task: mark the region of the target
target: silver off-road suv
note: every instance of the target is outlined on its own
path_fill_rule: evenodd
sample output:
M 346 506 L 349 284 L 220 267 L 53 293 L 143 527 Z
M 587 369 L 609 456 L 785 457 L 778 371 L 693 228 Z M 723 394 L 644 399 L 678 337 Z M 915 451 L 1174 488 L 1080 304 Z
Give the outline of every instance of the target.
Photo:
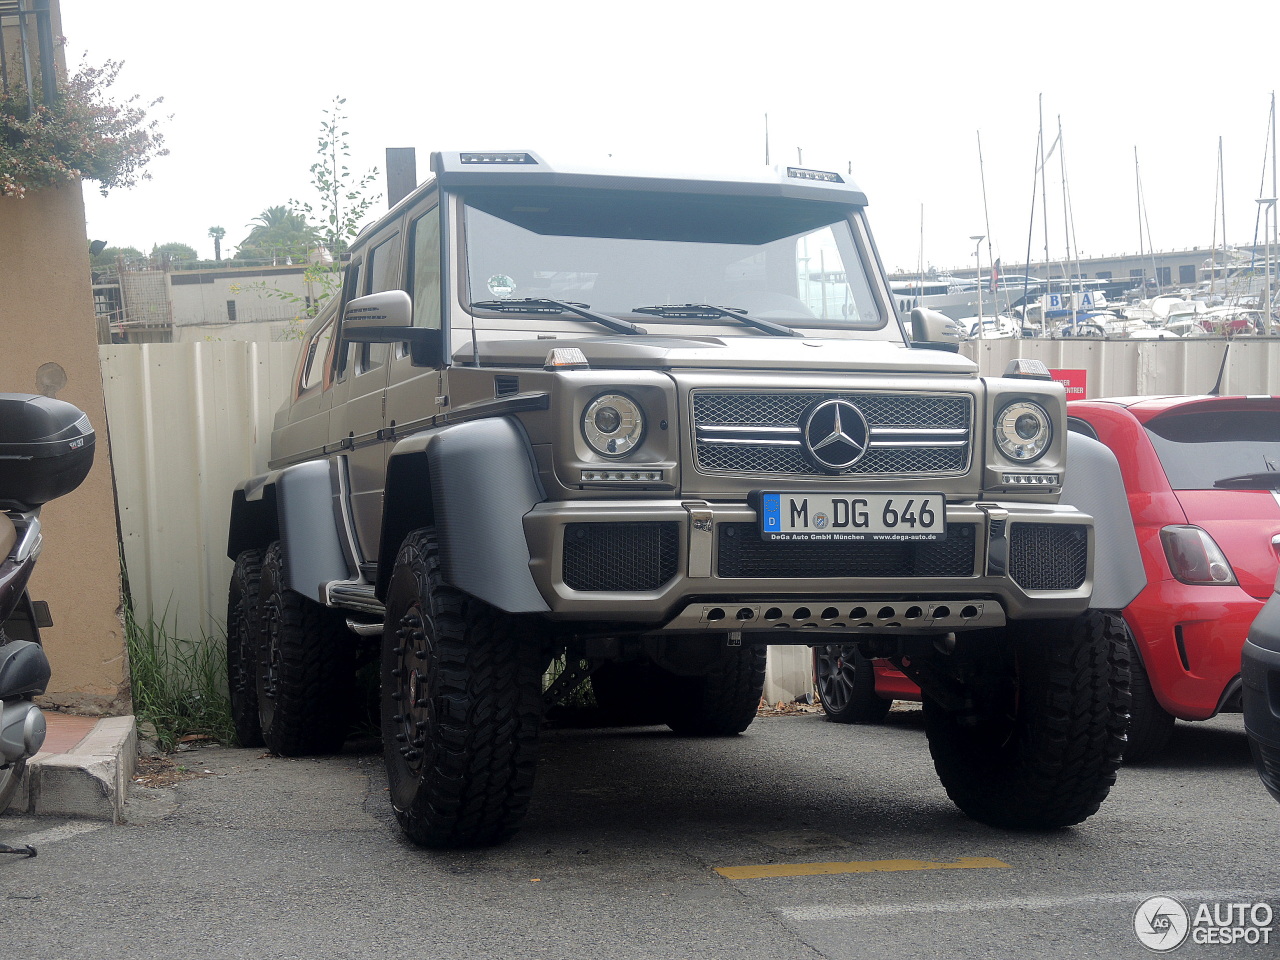
M 1132 582 L 1133 570 L 1106 557 L 1094 518 L 1108 507 L 1063 496 L 1068 447 L 1063 390 L 1038 362 L 1016 362 L 1004 378 L 980 378 L 946 317 L 917 311 L 908 332 L 899 321 L 864 216 L 865 196 L 840 173 L 789 167 L 726 180 L 556 169 L 531 152 L 433 154 L 432 178 L 359 235 L 340 292 L 308 327 L 289 400 L 273 431 L 271 470 L 236 490 L 230 524 L 229 675 L 239 738 L 288 756 L 336 749 L 343 740 L 360 662 L 380 657 L 382 734 L 392 803 L 407 836 L 428 847 L 494 843 L 513 831 L 530 802 L 544 705 L 590 675 L 599 708 L 615 722 L 664 722 L 680 735 L 736 735 L 750 724 L 760 702 L 768 644 L 800 644 L 890 659 L 922 687 L 929 745 L 947 792 L 966 813 L 989 824 L 1038 827 L 1073 824 L 1092 814 L 1110 789 L 1125 739 L 1128 673 L 1114 618 L 1123 590 L 1101 598 L 1094 584 Z M 1072 469 L 1089 460 L 1103 475 L 1084 492 L 1106 489 L 1107 453 L 1072 435 Z M 566 666 L 549 691 L 543 677 L 557 656 Z

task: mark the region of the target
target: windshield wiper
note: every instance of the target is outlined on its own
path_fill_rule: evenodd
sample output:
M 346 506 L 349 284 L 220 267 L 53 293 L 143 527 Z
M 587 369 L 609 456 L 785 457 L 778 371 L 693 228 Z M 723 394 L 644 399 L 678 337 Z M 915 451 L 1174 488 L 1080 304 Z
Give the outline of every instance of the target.
M 590 310 L 587 304 L 544 298 L 525 298 L 495 300 L 475 301 L 470 304 L 475 308 L 505 312 L 518 312 L 522 313 L 537 312 L 561 314 L 567 312 L 599 324 L 617 332 L 634 335 L 648 333 L 644 328 L 624 320 Z
M 1241 489 L 1280 489 L 1280 472 L 1274 471 L 1264 471 L 1223 478 L 1218 480 L 1213 483 L 1214 488 Z
M 634 308 L 633 312 L 653 315 L 669 319 L 704 319 L 729 318 L 771 334 L 781 336 L 803 337 L 804 334 L 787 326 L 751 316 L 744 309 L 718 306 L 707 304 L 677 304 Z

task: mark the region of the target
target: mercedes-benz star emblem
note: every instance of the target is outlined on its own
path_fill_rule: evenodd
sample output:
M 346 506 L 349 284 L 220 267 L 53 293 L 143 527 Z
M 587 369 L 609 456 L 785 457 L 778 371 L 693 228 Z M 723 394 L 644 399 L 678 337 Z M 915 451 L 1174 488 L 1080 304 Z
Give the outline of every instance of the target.
M 813 464 L 831 472 L 841 472 L 850 468 L 865 454 L 868 444 L 869 430 L 864 416 L 857 406 L 847 400 L 834 398 L 822 401 L 811 408 L 805 416 L 801 425 L 805 450 Z

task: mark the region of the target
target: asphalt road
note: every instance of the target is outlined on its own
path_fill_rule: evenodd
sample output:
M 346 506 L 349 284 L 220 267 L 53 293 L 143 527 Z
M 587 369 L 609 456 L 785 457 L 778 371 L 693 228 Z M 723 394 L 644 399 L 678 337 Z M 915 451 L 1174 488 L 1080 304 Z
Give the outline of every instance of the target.
M 1182 944 L 1168 957 L 1280 957 L 1280 807 L 1264 792 L 1253 771 L 1238 716 L 1180 728 L 1165 762 L 1125 770 L 1099 814 L 1074 829 L 1036 834 L 1002 832 L 968 821 L 950 804 L 934 776 L 917 712 L 894 712 L 884 728 L 842 727 L 813 716 L 761 718 L 741 738 L 707 741 L 679 738 L 662 729 L 548 729 L 533 809 L 517 839 L 499 848 L 475 852 L 430 853 L 403 842 L 390 812 L 376 743 L 317 760 L 281 760 L 257 751 L 207 747 L 182 756 L 182 763 L 212 775 L 159 790 L 135 790 L 127 825 L 6 817 L 0 821 L 0 840 L 36 843 L 38 858 L 0 862 L 0 958 L 452 958 L 734 958 L 1135 958 L 1155 956 L 1134 934 L 1134 912 L 1152 895 L 1173 895 L 1189 908 L 1265 903 L 1274 913 L 1269 944 Z

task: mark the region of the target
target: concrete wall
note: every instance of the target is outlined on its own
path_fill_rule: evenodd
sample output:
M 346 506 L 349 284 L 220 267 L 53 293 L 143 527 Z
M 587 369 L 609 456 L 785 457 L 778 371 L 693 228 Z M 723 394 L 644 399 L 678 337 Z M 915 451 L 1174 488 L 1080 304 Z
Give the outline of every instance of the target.
M 99 365 L 81 184 L 75 183 L 28 192 L 24 199 L 0 198 L 0 391 L 44 393 L 75 404 L 89 416 L 97 436 L 97 451 L 92 472 L 77 491 L 46 506 L 41 514 L 46 542 L 31 584 L 32 596 L 48 601 L 56 625 L 43 633 L 53 672 L 48 701 L 84 712 L 128 713 L 129 705 L 128 675 L 120 607 L 119 557 L 106 416 Z

